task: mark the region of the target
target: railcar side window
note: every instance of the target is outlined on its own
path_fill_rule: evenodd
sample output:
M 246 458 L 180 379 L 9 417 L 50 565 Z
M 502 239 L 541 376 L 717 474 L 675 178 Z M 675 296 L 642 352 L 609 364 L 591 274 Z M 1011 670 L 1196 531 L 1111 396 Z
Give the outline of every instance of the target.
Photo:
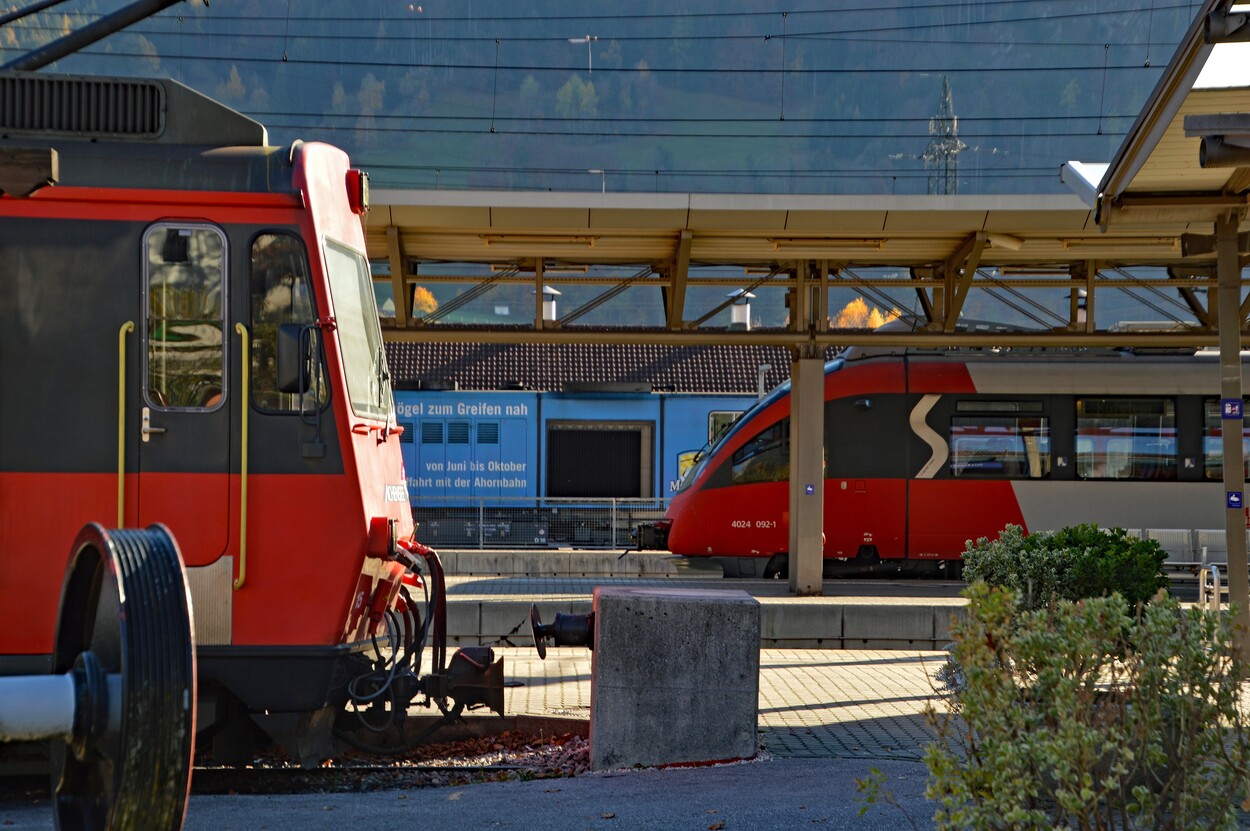
M 1175 402 L 1169 399 L 1123 398 L 1078 398 L 1076 402 L 1076 464 L 1078 477 L 1084 479 L 1120 479 L 1175 480 L 1177 476 L 1177 437 L 1175 419 Z
M 250 388 L 253 402 L 262 409 L 291 411 L 300 409 L 301 397 L 298 393 L 282 393 L 277 388 L 277 332 L 279 324 L 290 323 L 312 325 L 316 317 L 310 284 L 307 253 L 299 237 L 285 233 L 267 233 L 257 236 L 251 247 L 249 286 L 252 348 Z M 321 361 L 317 360 L 317 378 L 312 379 L 311 389 L 319 404 L 325 403 L 327 391 Z M 316 340 L 315 330 L 311 335 Z
M 950 471 L 953 476 L 963 478 L 1041 479 L 1050 475 L 1050 439 L 1048 418 L 1040 416 L 964 415 L 952 418 L 950 441 L 951 450 Z
M 784 481 L 789 478 L 790 421 L 786 418 L 767 428 L 749 440 L 733 454 L 731 461 L 731 476 L 733 484 L 743 484 Z
M 146 348 L 146 396 L 151 405 L 162 408 L 212 409 L 221 405 L 223 392 L 226 241 L 223 234 L 214 227 L 161 224 L 148 230 L 144 241 L 147 271 Z
M 1221 417 L 1220 401 L 1213 399 L 1204 402 L 1205 421 L 1203 438 L 1204 454 L 1204 478 L 1208 480 L 1223 480 L 1223 432 L 1224 424 L 1233 424 L 1235 419 L 1226 423 Z M 1250 479 L 1250 417 L 1243 417 L 1242 430 L 1243 457 L 1246 477 Z M 1243 413 L 1250 413 L 1250 409 L 1243 405 Z

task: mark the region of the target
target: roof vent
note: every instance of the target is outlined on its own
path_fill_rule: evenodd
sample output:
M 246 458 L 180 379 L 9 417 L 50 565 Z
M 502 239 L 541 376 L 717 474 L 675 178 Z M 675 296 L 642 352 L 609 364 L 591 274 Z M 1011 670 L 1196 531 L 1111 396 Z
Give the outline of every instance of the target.
M 581 381 L 565 381 L 561 387 L 562 391 L 573 393 L 652 393 L 652 384 L 648 382 L 615 381 L 609 382 Z
M 160 135 L 165 127 L 165 89 L 160 83 L 144 79 L 102 78 L 11 73 L 0 74 L 0 130 L 15 133 L 52 133 L 85 137 L 123 136 L 152 139 Z

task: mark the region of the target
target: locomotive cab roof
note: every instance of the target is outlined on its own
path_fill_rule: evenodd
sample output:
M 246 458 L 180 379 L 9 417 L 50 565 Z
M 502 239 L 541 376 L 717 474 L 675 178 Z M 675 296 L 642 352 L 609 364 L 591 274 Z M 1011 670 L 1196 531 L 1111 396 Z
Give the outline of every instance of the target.
M 223 146 L 267 146 L 267 129 L 253 119 L 172 79 L 103 77 L 0 70 L 0 141 L 17 144 L 38 140 L 126 141 L 161 144 Z
M 264 125 L 171 79 L 98 77 L 6 71 L 0 73 L 0 190 L 12 196 L 26 196 L 43 186 L 193 188 L 242 191 L 269 188 L 271 168 L 285 154 L 270 145 Z M 253 164 L 238 164 L 250 158 Z

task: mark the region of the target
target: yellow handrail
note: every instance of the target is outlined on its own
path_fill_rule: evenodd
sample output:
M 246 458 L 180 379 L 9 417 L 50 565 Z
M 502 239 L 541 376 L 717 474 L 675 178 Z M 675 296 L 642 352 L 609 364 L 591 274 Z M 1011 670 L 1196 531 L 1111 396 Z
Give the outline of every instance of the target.
M 124 528 L 125 462 L 125 428 L 126 372 L 126 336 L 135 329 L 134 321 L 128 321 L 119 329 L 118 340 L 118 450 L 117 473 L 118 482 L 117 491 L 117 528 Z
M 250 364 L 249 351 L 250 341 L 247 327 L 241 323 L 236 323 L 235 328 L 241 339 L 241 372 L 239 385 L 241 408 L 241 449 L 240 472 L 240 521 L 239 566 L 238 576 L 233 583 L 233 589 L 240 590 L 246 581 L 247 555 L 248 452 L 249 388 L 249 378 Z

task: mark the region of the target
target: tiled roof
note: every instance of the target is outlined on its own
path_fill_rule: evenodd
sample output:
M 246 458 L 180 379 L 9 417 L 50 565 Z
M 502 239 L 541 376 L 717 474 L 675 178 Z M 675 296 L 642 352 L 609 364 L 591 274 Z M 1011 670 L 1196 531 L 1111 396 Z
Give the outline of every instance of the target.
M 527 344 L 407 343 L 387 342 L 387 354 L 395 389 L 448 388 L 479 390 L 524 388 L 539 391 L 558 391 L 570 384 L 621 383 L 650 384 L 652 389 L 704 393 L 756 392 L 760 365 L 771 365 L 765 376 L 765 387 L 769 389 L 789 378 L 790 354 L 786 347 L 746 345 L 675 346 L 656 344 Z

